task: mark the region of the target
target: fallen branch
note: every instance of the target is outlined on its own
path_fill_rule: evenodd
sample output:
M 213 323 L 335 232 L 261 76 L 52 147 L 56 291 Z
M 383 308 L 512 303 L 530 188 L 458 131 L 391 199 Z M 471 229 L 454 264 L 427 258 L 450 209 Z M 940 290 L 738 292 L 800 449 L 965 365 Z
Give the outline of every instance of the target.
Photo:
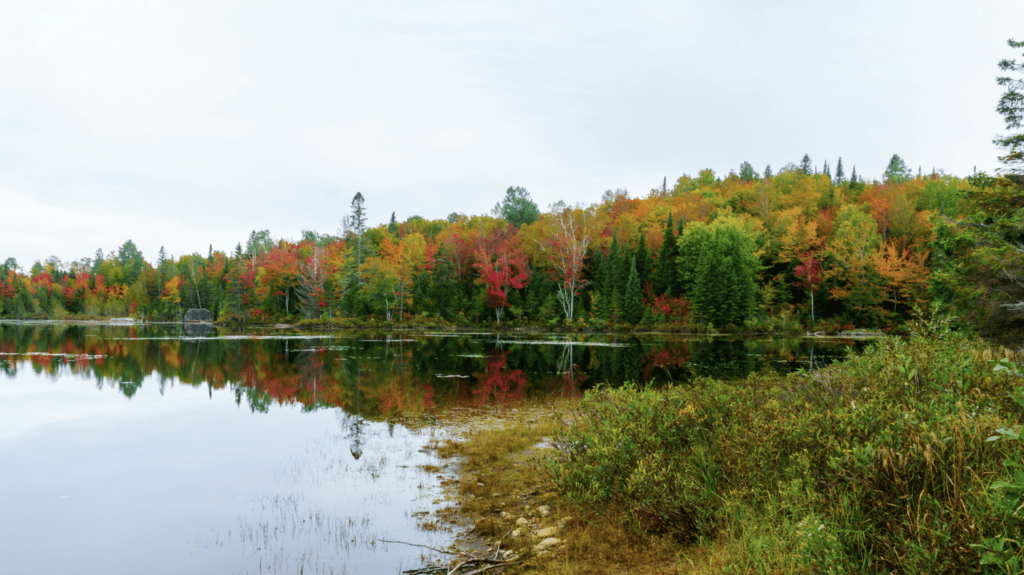
M 459 575 L 459 569 L 465 568 L 474 570 L 463 573 L 462 575 L 478 575 L 494 569 L 511 566 L 519 563 L 519 561 L 509 561 L 497 559 L 501 544 L 511 532 L 511 529 L 499 542 L 493 559 L 477 556 L 462 550 L 450 551 L 439 549 L 425 545 L 393 540 L 379 540 L 385 543 L 394 543 L 424 548 L 441 554 L 461 556 L 467 557 L 452 568 L 441 566 L 429 566 L 402 571 L 403 575 Z

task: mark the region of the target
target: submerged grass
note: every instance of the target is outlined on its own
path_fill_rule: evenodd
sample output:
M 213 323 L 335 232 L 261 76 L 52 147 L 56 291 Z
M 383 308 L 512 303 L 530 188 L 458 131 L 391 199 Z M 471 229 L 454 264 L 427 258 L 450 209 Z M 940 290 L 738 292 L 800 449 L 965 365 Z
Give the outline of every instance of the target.
M 535 513 L 539 505 L 550 506 L 552 519 L 572 517 L 558 534 L 564 543 L 552 552 L 536 554 L 530 537 L 504 540 L 526 559 L 516 571 L 563 574 L 604 573 L 1024 573 L 1024 443 L 1019 432 L 1024 415 L 1024 377 L 1016 354 L 949 331 L 936 321 L 906 339 L 885 339 L 848 361 L 821 370 L 784 376 L 754 376 L 740 382 L 698 381 L 692 385 L 659 390 L 636 387 L 597 388 L 579 402 L 562 404 L 557 415 L 484 428 L 445 447 L 447 454 L 464 458 L 458 491 L 465 512 L 477 519 L 477 534 L 499 540 L 524 516 L 538 529 L 546 522 Z M 555 449 L 539 454 L 536 443 L 553 435 Z

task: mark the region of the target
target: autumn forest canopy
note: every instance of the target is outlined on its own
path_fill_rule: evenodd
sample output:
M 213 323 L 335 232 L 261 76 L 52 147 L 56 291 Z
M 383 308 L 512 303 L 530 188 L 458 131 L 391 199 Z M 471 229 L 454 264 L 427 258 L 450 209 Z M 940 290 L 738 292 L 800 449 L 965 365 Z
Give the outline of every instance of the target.
M 65 265 L 54 257 L 23 270 L 11 259 L 0 270 L 0 312 L 5 317 L 131 316 L 178 321 L 188 308 L 209 308 L 220 320 L 280 321 L 304 318 L 374 318 L 397 322 L 422 317 L 460 323 L 509 321 L 603 327 L 615 324 L 663 324 L 783 328 L 796 325 L 871 328 L 901 325 L 915 310 L 943 302 L 979 323 L 1006 320 L 999 306 L 1012 300 L 1011 285 L 999 286 L 1000 272 L 1008 263 L 985 237 L 1001 233 L 984 224 L 1004 202 L 1009 209 L 1021 196 L 1018 188 L 982 174 L 961 178 L 939 172 L 913 175 L 895 155 L 883 181 L 866 182 L 843 173 L 842 161 L 815 170 L 807 157 L 776 172 L 757 173 L 747 164 L 722 179 L 708 169 L 635 198 L 623 190 L 605 192 L 600 202 L 589 206 L 554 205 L 542 214 L 523 188 L 510 188 L 491 215 L 452 214 L 445 220 L 412 219 L 367 227 L 364 196 L 355 196 L 338 236 L 305 232 L 299 242 L 272 238 L 269 231 L 255 231 L 231 253 L 216 251 L 173 258 L 162 251 L 154 262 L 146 261 L 129 239 L 115 251 Z
M 161 252 L 147 261 L 130 239 L 115 250 L 65 264 L 55 256 L 26 268 L 9 258 L 0 268 L 0 318 L 45 318 L 130 316 L 155 320 L 180 320 L 187 309 L 207 308 L 221 321 L 270 322 L 297 320 L 478 323 L 489 322 L 601 329 L 630 326 L 712 327 L 751 330 L 898 328 L 916 314 L 940 309 L 984 333 L 1021 325 L 1024 311 L 1022 135 L 1018 132 L 993 141 L 1005 151 L 999 175 L 976 173 L 963 177 L 936 171 L 912 170 L 895 154 L 880 180 L 867 181 L 839 160 L 816 165 L 806 154 L 800 162 L 758 172 L 747 161 L 723 177 L 708 169 L 660 185 L 638 198 L 623 190 L 607 190 L 596 204 L 571 206 L 559 202 L 541 211 L 524 188 L 510 187 L 489 215 L 454 213 L 441 221 L 414 217 L 370 227 L 365 209 L 374 196 L 357 193 L 349 206 L 339 207 L 342 229 L 335 235 L 304 231 L 300 240 L 274 238 L 268 230 L 254 231 L 230 253 L 215 250 L 176 257 Z M 998 106 L 1009 130 L 1021 127 L 1021 79 L 999 78 L 1006 91 Z M 1003 60 L 1001 69 L 1020 73 L 1024 64 Z

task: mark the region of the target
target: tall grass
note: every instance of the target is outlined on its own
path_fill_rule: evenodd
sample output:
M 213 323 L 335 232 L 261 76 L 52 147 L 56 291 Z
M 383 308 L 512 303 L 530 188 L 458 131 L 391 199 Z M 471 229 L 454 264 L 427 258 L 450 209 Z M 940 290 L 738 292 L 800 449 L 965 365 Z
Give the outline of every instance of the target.
M 948 331 L 940 321 L 924 325 L 908 339 L 886 338 L 840 365 L 788 376 L 756 376 L 735 384 L 703 379 L 690 386 L 658 391 L 631 386 L 591 391 L 580 404 L 576 422 L 559 441 L 560 455 L 549 462 L 548 471 L 561 492 L 576 504 L 595 509 L 616 509 L 637 534 L 665 534 L 680 540 L 681 562 L 700 572 L 699 566 L 684 557 L 713 557 L 714 549 L 730 551 L 729 568 L 741 572 L 871 573 L 966 572 L 1018 573 L 1024 570 L 1024 442 L 1018 434 L 1024 414 L 1024 381 L 1010 352 L 995 352 L 982 341 Z

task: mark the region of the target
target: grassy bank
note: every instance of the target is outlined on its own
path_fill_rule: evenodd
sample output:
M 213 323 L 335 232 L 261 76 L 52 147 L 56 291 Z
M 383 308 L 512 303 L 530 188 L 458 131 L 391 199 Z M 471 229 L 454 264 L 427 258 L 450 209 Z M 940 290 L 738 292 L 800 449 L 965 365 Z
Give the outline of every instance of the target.
M 925 572 L 1014 573 L 1024 572 L 1024 442 L 1019 435 L 1024 417 L 1024 382 L 1014 354 L 946 330 L 937 322 L 906 339 L 886 339 L 849 361 L 807 374 L 750 378 L 730 383 L 708 380 L 669 389 L 599 388 L 536 432 L 516 425 L 481 431 L 459 449 L 467 461 L 460 487 L 464 504 L 483 524 L 482 535 L 499 537 L 539 505 L 549 506 L 551 516 L 575 518 L 559 527 L 561 544 L 554 553 L 535 554 L 535 539 L 512 544 L 528 559 L 518 570 L 551 573 L 921 573 Z M 513 488 L 531 478 L 531 488 L 501 505 L 486 481 L 466 481 L 483 470 Z M 516 458 L 524 445 L 558 430 L 554 450 L 530 463 Z

